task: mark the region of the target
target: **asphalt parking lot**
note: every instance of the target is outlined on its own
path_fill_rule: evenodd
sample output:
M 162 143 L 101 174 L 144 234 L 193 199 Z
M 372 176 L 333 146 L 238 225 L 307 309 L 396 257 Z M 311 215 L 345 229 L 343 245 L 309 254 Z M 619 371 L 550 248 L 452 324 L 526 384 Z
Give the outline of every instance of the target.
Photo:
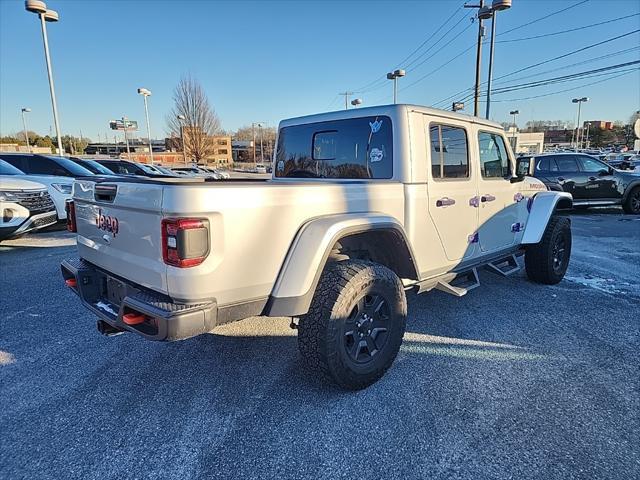
M 574 249 L 567 278 L 555 287 L 530 284 L 522 272 L 508 279 L 481 272 L 482 286 L 460 299 L 437 292 L 410 298 L 410 313 L 404 345 L 394 366 L 380 382 L 361 392 L 347 393 L 327 388 L 300 371 L 295 334 L 288 327 L 288 319 L 253 318 L 217 329 L 211 334 L 176 343 L 151 343 L 130 334 L 109 338 L 98 335 L 94 319 L 64 287 L 59 272 L 59 261 L 75 254 L 74 240 L 63 231 L 34 235 L 0 245 L 0 405 L 0 478 L 209 478 L 526 479 L 607 479 L 640 478 L 640 218 L 608 210 L 573 215 Z

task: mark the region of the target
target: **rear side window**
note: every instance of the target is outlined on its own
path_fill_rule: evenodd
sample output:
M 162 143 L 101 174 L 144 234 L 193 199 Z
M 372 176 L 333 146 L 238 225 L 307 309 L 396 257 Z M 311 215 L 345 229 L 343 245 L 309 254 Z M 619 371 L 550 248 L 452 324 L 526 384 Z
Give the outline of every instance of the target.
M 501 135 L 487 132 L 480 132 L 478 137 L 479 141 L 480 157 L 481 170 L 483 178 L 505 178 L 510 176 L 510 163 L 503 137 Z
M 462 128 L 443 125 L 436 125 L 432 124 L 429 131 L 430 141 L 431 162 L 432 176 L 434 179 L 469 178 L 469 168 L 467 138 L 466 131 Z
M 556 163 L 559 171 L 564 172 L 578 172 L 579 170 L 578 165 L 574 156 L 568 155 L 563 155 L 555 157 Z
M 287 178 L 328 178 L 351 179 L 390 179 L 393 174 L 393 144 L 391 119 L 384 115 L 298 125 L 280 128 L 276 156 L 276 177 Z

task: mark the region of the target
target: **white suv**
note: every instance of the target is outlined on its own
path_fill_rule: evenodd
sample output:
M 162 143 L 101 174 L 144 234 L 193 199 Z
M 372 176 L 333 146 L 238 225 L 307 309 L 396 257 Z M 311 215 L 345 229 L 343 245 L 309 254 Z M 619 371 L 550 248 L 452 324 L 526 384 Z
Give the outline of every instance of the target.
M 35 182 L 14 178 L 10 176 L 0 175 L 0 240 L 16 237 L 33 230 L 46 227 L 55 223 L 57 219 L 55 206 L 44 185 Z

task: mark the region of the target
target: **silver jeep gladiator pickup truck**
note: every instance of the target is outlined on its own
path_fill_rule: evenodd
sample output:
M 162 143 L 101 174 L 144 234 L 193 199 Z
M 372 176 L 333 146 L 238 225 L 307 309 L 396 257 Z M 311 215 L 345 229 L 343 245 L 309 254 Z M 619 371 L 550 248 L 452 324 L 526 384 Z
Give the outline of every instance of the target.
M 186 178 L 168 180 L 128 177 L 99 177 L 75 182 L 68 227 L 77 232 L 78 258 L 62 262 L 64 281 L 98 318 L 98 329 L 105 335 L 131 331 L 151 340 L 176 340 L 210 332 L 215 326 L 253 316 L 293 317 L 302 359 L 309 369 L 344 389 L 361 389 L 377 381 L 393 363 L 403 339 L 407 309 L 406 292 L 438 289 L 459 297 L 478 284 L 477 268 L 486 267 L 504 276 L 519 269 L 518 256 L 523 255 L 528 277 L 538 283 L 555 284 L 564 277 L 571 251 L 570 220 L 554 214 L 557 209 L 572 206 L 570 194 L 548 191 L 542 182 L 529 176 L 515 176 L 514 157 L 500 125 L 482 119 L 413 105 L 392 105 L 321 114 L 281 121 L 270 181 L 229 180 L 212 182 Z

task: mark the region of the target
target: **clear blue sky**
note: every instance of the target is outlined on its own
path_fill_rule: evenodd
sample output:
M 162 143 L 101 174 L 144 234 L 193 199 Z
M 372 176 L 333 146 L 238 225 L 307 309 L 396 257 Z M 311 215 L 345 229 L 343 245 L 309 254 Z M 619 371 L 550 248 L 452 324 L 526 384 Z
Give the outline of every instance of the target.
M 60 12 L 61 22 L 48 25 L 62 131 L 78 136 L 79 131 L 95 140 L 108 131 L 108 120 L 126 115 L 144 125 L 143 101 L 135 92 L 141 85 L 153 91 L 150 101 L 152 136 L 162 138 L 166 132 L 165 117 L 172 104 L 172 90 L 182 75 L 190 73 L 203 85 L 225 128 L 231 130 L 258 120 L 276 126 L 278 119 L 342 108 L 337 92 L 360 89 L 396 66 L 449 17 L 462 4 L 461 0 L 417 1 L 311 1 L 259 2 L 50 0 L 47 6 Z M 25 11 L 21 0 L 0 0 L 0 135 L 5 135 L 21 130 L 20 107 L 30 107 L 29 129 L 45 134 L 53 123 L 38 17 Z M 520 109 L 520 124 L 533 119 L 575 119 L 575 106 L 569 101 L 576 95 L 592 98 L 584 108 L 583 119 L 627 120 L 640 106 L 640 75 L 637 70 L 622 77 L 561 94 L 534 99 L 493 103 L 492 118 L 498 121 L 509 120 L 508 110 Z M 525 26 L 502 36 L 498 40 L 516 39 L 574 28 L 640 12 L 639 0 L 591 0 L 573 9 L 530 25 L 531 21 L 575 3 L 579 0 L 513 0 L 513 8 L 498 15 L 498 34 L 521 25 Z M 473 48 L 420 83 L 408 86 L 474 43 L 478 32 L 474 24 L 449 43 L 449 39 L 469 25 L 467 18 L 423 58 L 438 53 L 400 80 L 399 102 L 430 105 L 473 84 L 475 53 Z M 525 41 L 497 44 L 494 78 L 599 41 L 640 28 L 640 15 L 627 19 L 566 34 Z M 530 78 L 510 83 L 522 83 L 640 59 L 640 37 L 638 33 L 504 79 Z M 498 95 L 494 100 L 517 99 L 567 89 L 607 78 L 594 78 Z M 358 93 L 366 105 L 392 102 L 391 82 L 386 81 L 377 89 Z M 543 72 L 625 49 L 634 49 L 621 55 L 547 73 Z M 457 21 L 458 15 L 437 35 L 436 39 Z M 432 39 L 419 53 L 434 44 Z

